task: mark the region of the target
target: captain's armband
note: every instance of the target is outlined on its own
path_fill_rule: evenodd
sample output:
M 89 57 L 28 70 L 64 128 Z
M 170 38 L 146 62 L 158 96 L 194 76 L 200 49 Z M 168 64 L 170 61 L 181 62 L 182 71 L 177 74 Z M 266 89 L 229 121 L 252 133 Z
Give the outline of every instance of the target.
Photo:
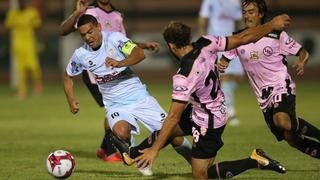
M 124 52 L 124 54 L 127 58 L 131 53 L 132 51 L 137 45 L 130 40 L 124 43 L 124 44 L 120 49 L 123 54 Z

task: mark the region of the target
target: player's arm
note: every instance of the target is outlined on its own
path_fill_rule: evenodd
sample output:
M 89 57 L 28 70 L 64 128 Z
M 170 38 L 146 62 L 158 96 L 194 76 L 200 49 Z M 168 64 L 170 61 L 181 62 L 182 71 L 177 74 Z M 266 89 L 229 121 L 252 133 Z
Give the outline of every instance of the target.
M 127 41 L 125 45 L 121 48 L 121 51 L 125 54 L 126 58 L 123 60 L 122 61 L 118 61 L 109 57 L 106 58 L 106 62 L 104 63 L 108 66 L 115 67 L 121 67 L 134 65 L 140 62 L 144 59 L 145 59 L 145 55 L 142 49 L 135 44 L 131 41 Z
M 188 102 L 176 101 L 172 101 L 168 116 L 166 118 L 164 122 L 159 135 L 156 141 L 151 148 L 148 148 L 141 151 L 143 154 L 135 159 L 135 163 L 136 161 L 138 165 L 138 167 L 145 167 L 149 165 L 152 166 L 153 162 L 154 162 L 160 150 L 166 143 L 174 129 L 178 123 L 187 103 Z
M 274 30 L 282 30 L 288 26 L 289 26 L 290 22 L 290 17 L 287 15 L 279 15 L 274 18 L 270 21 L 262 25 L 255 27 L 247 29 L 238 34 L 231 36 L 228 37 L 228 41 L 227 45 L 226 50 L 230 50 L 242 45 L 257 41 L 258 40 L 270 32 Z
M 76 9 L 67 19 L 60 24 L 59 31 L 60 35 L 64 36 L 70 34 L 70 33 L 75 31 L 76 30 L 74 26 L 78 19 L 86 10 L 88 6 L 88 4 L 87 0 L 77 0 Z
M 302 76 L 304 73 L 304 67 L 307 62 L 308 62 L 309 54 L 304 48 L 300 48 L 302 49 L 298 52 L 297 56 L 299 56 L 299 59 L 298 60 L 294 62 L 293 67 L 294 68 L 296 69 L 297 75 Z
M 71 76 L 70 77 L 66 71 L 64 73 L 64 90 L 70 109 L 70 111 L 74 114 L 76 114 L 79 110 L 79 104 L 75 98 L 73 94 L 73 78 Z
M 148 42 L 143 43 L 139 42 L 135 42 L 137 45 L 138 46 L 142 49 L 149 50 L 156 52 L 159 52 L 160 48 L 160 43 L 155 41 L 150 41 Z

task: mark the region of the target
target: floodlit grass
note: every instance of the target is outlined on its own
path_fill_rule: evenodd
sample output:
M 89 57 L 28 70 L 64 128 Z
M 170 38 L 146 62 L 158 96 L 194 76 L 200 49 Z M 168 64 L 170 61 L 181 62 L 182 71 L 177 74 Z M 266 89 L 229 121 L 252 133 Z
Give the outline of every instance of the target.
M 154 177 L 142 177 L 135 167 L 129 167 L 122 164 L 108 164 L 96 159 L 95 153 L 97 148 L 100 144 L 104 130 L 103 127 L 104 109 L 97 106 L 85 88 L 78 82 L 75 87 L 75 94 L 80 103 L 80 112 L 76 115 L 71 115 L 63 92 L 62 85 L 58 84 L 45 86 L 45 92 L 40 96 L 31 96 L 24 100 L 15 99 L 15 94 L 8 87 L 0 86 L 0 153 L 1 157 L 0 164 L 0 179 L 29 179 L 36 180 L 53 179 L 47 173 L 45 162 L 50 152 L 59 149 L 69 150 L 76 158 L 76 169 L 74 173 L 69 179 L 168 179 L 186 179 L 191 178 L 191 167 L 169 147 L 162 150 L 154 166 Z M 227 127 L 223 135 L 223 139 L 225 144 L 218 154 L 217 161 L 232 160 L 248 157 L 254 147 L 263 148 L 268 154 L 281 162 L 287 167 L 288 171 L 285 175 L 267 171 L 250 170 L 234 178 L 237 179 L 320 179 L 320 161 L 309 157 L 288 146 L 285 142 L 277 142 L 265 123 L 252 92 L 247 84 L 242 84 L 237 91 L 236 101 L 238 114 L 242 124 L 238 127 Z M 320 84 L 315 82 L 313 83 L 298 83 L 297 96 L 297 114 L 320 128 L 319 116 Z M 152 84 L 148 86 L 151 93 L 157 98 L 167 111 L 170 104 L 170 85 Z M 139 143 L 146 136 L 145 132 L 136 138 Z

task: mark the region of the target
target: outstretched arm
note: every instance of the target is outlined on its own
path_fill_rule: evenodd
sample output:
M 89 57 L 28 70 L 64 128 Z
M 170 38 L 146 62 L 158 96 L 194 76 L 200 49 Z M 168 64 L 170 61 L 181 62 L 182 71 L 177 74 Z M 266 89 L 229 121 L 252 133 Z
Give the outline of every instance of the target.
M 59 32 L 61 36 L 63 36 L 67 35 L 76 30 L 74 26 L 78 19 L 86 10 L 88 6 L 88 4 L 87 0 L 77 0 L 76 9 L 66 20 L 62 22 L 59 28 Z
M 185 103 L 177 102 L 173 101 L 171 105 L 169 113 L 167 117 L 164 122 L 159 135 L 156 141 L 151 148 L 148 148 L 141 151 L 143 154 L 135 159 L 135 163 L 136 161 L 138 165 L 138 167 L 145 167 L 149 165 L 152 166 L 152 165 L 156 158 L 160 150 L 166 143 L 174 129 L 178 123 L 186 105 Z
M 75 98 L 73 94 L 73 81 L 72 77 L 70 77 L 67 73 L 66 71 L 64 74 L 64 90 L 70 109 L 70 111 L 74 114 L 76 114 L 79 110 L 79 104 Z
M 105 63 L 107 66 L 116 67 L 121 67 L 134 65 L 142 61 L 145 57 L 143 50 L 140 47 L 136 46 L 136 48 L 135 46 L 129 56 L 125 59 L 121 61 L 118 61 L 109 57 L 107 57 Z
M 304 67 L 307 62 L 308 62 L 309 54 L 303 47 L 299 52 L 298 57 L 299 55 L 299 59 L 298 60 L 294 62 L 293 67 L 294 68 L 296 69 L 297 75 L 302 76 L 304 73 Z
M 274 30 L 282 30 L 289 26 L 290 24 L 290 17 L 287 15 L 279 15 L 274 18 L 270 21 L 262 25 L 255 27 L 247 29 L 238 34 L 228 37 L 228 41 L 229 40 L 227 45 L 226 50 L 230 50 L 242 45 L 257 41 L 258 40 L 270 32 Z
M 149 42 L 142 43 L 140 42 L 135 42 L 141 49 L 150 50 L 155 52 L 159 52 L 160 48 L 160 43 L 155 41 L 151 41 Z

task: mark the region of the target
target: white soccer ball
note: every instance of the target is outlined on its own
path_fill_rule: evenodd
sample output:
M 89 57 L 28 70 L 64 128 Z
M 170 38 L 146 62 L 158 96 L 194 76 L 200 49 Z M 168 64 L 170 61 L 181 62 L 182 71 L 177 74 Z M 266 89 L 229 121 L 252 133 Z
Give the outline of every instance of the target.
M 66 178 L 70 176 L 74 170 L 75 168 L 75 160 L 73 156 L 68 151 L 62 150 L 59 150 L 55 151 L 49 155 L 46 161 L 47 168 L 49 173 L 53 176 L 57 178 Z

